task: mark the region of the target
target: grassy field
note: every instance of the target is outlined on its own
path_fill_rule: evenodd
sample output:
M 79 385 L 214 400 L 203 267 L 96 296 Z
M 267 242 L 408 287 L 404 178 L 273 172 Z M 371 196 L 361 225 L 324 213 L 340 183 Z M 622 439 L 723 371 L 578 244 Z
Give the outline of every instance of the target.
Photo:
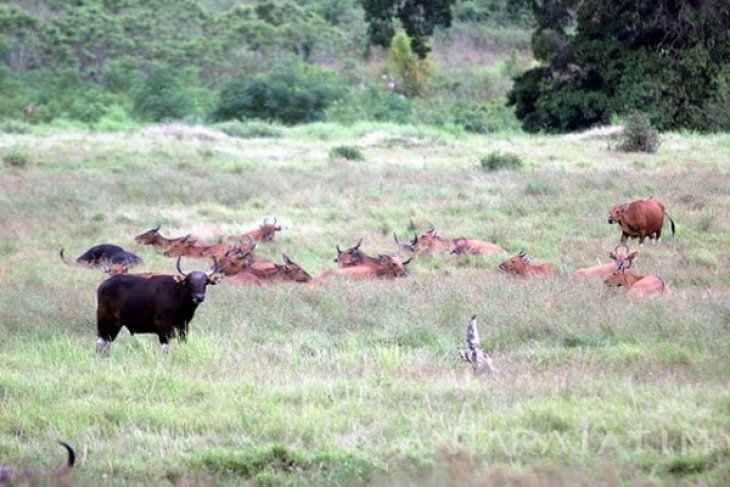
M 0 344 L 0 465 L 57 465 L 65 455 L 55 441 L 62 438 L 76 447 L 79 461 L 71 477 L 75 485 L 240 485 L 244 483 L 483 485 L 730 484 L 730 135 L 706 136 L 668 134 L 655 156 L 608 151 L 606 141 L 512 134 L 473 138 L 409 127 L 313 125 L 284 131 L 283 138 L 199 140 L 158 135 L 57 132 L 0 136 Z M 392 231 L 404 237 L 433 223 L 445 236 L 467 235 L 496 242 L 512 253 L 525 249 L 535 262 L 554 262 L 558 271 L 553 279 L 525 281 L 508 279 L 495 268 L 504 257 L 454 259 L 443 256 L 416 258 L 406 279 L 388 282 L 327 282 L 324 286 L 282 285 L 250 289 L 216 286 L 196 313 L 187 344 L 174 343 L 168 356 L 162 355 L 155 336 L 120 334 L 107 360 L 95 357 L 95 289 L 105 276 L 100 271 L 62 265 L 57 250 L 76 255 L 98 243 L 117 243 L 145 258 L 144 270 L 174 273 L 174 261 L 133 243 L 132 236 L 160 223 L 166 236 L 191 232 L 206 238 L 247 230 L 275 215 L 284 228 L 273 243 L 260 245 L 260 254 L 277 259 L 283 251 L 313 274 L 334 266 L 335 245 L 348 246 L 364 235 L 365 252 L 393 252 Z M 677 225 L 676 239 L 638 249 L 637 271 L 662 273 L 670 292 L 658 300 L 632 300 L 597 281 L 578 282 L 570 276 L 576 268 L 608 260 L 605 255 L 618 241 L 619 229 L 606 223 L 610 204 L 652 195 L 662 198 Z M 468 318 L 477 313 L 483 346 L 492 354 L 499 374 L 475 377 L 458 356 Z M 494 150 L 514 152 L 526 161 L 523 170 L 484 172 L 477 161 Z M 330 149 L 341 144 L 360 147 L 365 161 L 329 158 Z M 208 268 L 209 262 L 187 260 L 184 268 Z

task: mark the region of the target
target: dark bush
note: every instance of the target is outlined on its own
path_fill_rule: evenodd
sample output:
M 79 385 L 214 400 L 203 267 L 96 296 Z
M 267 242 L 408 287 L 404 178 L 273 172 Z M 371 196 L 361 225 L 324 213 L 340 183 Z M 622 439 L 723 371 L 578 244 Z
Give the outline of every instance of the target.
M 30 132 L 30 128 L 27 124 L 18 121 L 10 120 L 4 120 L 0 125 L 0 132 L 11 134 L 25 134 Z
M 342 91 L 335 81 L 332 73 L 326 70 L 320 69 L 297 62 L 289 62 L 268 73 L 255 76 L 246 80 L 237 80 L 227 85 L 221 92 L 219 105 L 213 115 L 213 119 L 219 121 L 234 119 L 259 119 L 269 121 L 276 121 L 289 125 L 323 120 L 328 106 L 341 95 Z
M 244 122 L 231 120 L 233 121 L 223 122 L 215 125 L 215 128 L 232 137 L 247 139 L 254 138 L 279 138 L 283 136 L 282 128 L 278 126 L 264 122 L 256 121 L 248 121 Z
M 133 97 L 135 115 L 143 119 L 158 122 L 168 120 L 181 120 L 193 113 L 194 102 L 186 91 L 185 85 L 178 75 L 177 71 L 167 66 L 156 66 L 150 72 L 135 91 Z
M 352 146 L 348 146 L 339 146 L 335 147 L 330 150 L 329 154 L 330 158 L 341 157 L 348 160 L 362 161 L 365 159 L 362 153 L 359 148 Z
M 480 164 L 482 168 L 488 171 L 494 171 L 502 169 L 518 169 L 524 166 L 521 156 L 511 153 L 503 153 L 498 151 L 494 151 L 480 159 Z
M 10 166 L 22 168 L 28 165 L 29 161 L 28 157 L 24 154 L 16 150 L 13 150 L 2 156 L 2 160 Z
M 655 153 L 660 144 L 660 138 L 657 132 L 653 128 L 647 115 L 638 113 L 627 116 L 624 126 L 624 130 L 616 148 L 625 152 L 642 152 Z

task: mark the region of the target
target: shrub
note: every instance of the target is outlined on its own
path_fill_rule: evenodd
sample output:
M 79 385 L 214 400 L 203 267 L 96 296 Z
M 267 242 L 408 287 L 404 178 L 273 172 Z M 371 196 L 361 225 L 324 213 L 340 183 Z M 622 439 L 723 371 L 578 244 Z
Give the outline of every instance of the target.
M 519 155 L 511 153 L 504 153 L 497 151 L 495 151 L 480 159 L 480 164 L 482 168 L 488 171 L 494 171 L 502 169 L 518 169 L 523 167 L 523 161 Z
M 655 153 L 660 143 L 660 138 L 657 132 L 653 129 L 648 115 L 637 113 L 627 117 L 625 124 L 624 131 L 617 145 L 617 149 L 626 152 L 642 152 Z
M 344 145 L 335 147 L 330 150 L 329 155 L 331 158 L 340 157 L 349 160 L 361 161 L 366 160 L 358 147 Z
M 135 92 L 133 97 L 134 105 L 134 113 L 144 119 L 156 122 L 167 120 L 181 120 L 193 112 L 194 104 L 180 79 L 172 68 L 165 66 L 155 66 Z
M 11 134 L 26 134 L 30 132 L 30 129 L 28 125 L 24 123 L 12 120 L 5 120 L 0 125 L 0 131 L 4 133 Z
M 279 126 L 259 121 L 230 121 L 217 124 L 213 127 L 230 136 L 244 139 L 257 138 L 279 138 L 283 136 L 283 130 Z
M 420 95 L 426 82 L 433 76 L 435 69 L 431 61 L 427 59 L 421 59 L 412 49 L 412 45 L 408 36 L 404 33 L 400 32 L 393 37 L 390 47 L 388 51 L 387 62 L 388 69 L 399 77 L 399 82 L 396 88 L 398 91 L 408 96 L 416 96 Z
M 21 168 L 27 166 L 29 162 L 29 160 L 27 156 L 21 152 L 16 150 L 13 150 L 2 156 L 3 161 L 11 166 Z
M 299 62 L 290 62 L 265 74 L 255 76 L 246 80 L 236 80 L 223 88 L 218 106 L 212 117 L 218 121 L 253 118 L 269 121 L 278 121 L 287 125 L 325 120 L 325 109 L 340 96 L 342 91 L 330 71 L 305 65 Z

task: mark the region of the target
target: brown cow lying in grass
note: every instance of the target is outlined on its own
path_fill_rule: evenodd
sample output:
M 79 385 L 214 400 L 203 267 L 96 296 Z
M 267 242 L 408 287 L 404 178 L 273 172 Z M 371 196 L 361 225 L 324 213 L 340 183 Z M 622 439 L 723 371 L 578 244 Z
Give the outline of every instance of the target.
M 164 238 L 159 232 L 161 225 L 158 226 L 134 237 L 135 242 L 144 245 L 151 245 L 166 250 L 171 246 L 179 242 L 186 242 L 192 245 L 205 245 L 206 242 L 189 234 L 180 237 L 172 238 Z
M 628 296 L 644 297 L 649 297 L 660 296 L 664 294 L 666 287 L 664 280 L 657 274 L 645 276 L 634 274 L 632 270 L 622 265 L 607 279 L 603 282 L 608 286 L 613 287 L 624 287 L 628 288 Z
M 253 253 L 257 243 L 250 237 L 246 236 L 239 239 L 233 244 L 226 243 L 199 245 L 194 242 L 184 241 L 177 242 L 169 247 L 162 255 L 170 257 L 178 257 L 182 256 L 204 258 L 213 258 L 221 260 L 233 249 L 236 249 Z
M 469 239 L 465 237 L 460 237 L 452 240 L 450 254 L 461 255 L 467 254 L 470 255 L 491 255 L 503 253 L 504 249 L 498 245 L 485 241 L 473 239 Z
M 223 239 L 224 242 L 234 242 L 244 237 L 251 237 L 255 242 L 267 241 L 271 241 L 275 238 L 275 233 L 282 230 L 281 226 L 277 225 L 277 220 L 275 217 L 273 223 L 268 223 L 268 218 L 261 223 L 258 229 L 252 230 L 239 235 L 228 236 Z
M 548 263 L 538 264 L 530 264 L 529 259 L 524 250 L 518 254 L 503 262 L 499 266 L 500 270 L 508 274 L 525 277 L 553 276 L 554 272 L 554 266 Z
M 374 263 L 370 262 L 348 267 L 341 267 L 326 270 L 314 280 L 321 283 L 323 279 L 329 277 L 339 277 L 349 279 L 373 279 L 377 278 L 386 279 L 390 279 L 398 277 L 403 277 L 407 275 L 405 267 L 412 259 L 401 261 L 399 257 L 381 254 L 378 258 L 378 262 Z
M 638 252 L 629 253 L 629 249 L 626 245 L 620 244 L 607 255 L 614 261 L 610 263 L 601 264 L 585 268 L 577 269 L 574 275 L 579 278 L 588 278 L 599 277 L 602 279 L 606 279 L 612 275 L 621 265 L 625 266 L 627 269 L 631 267 Z
M 72 447 L 64 442 L 58 441 L 67 451 L 68 456 L 66 462 L 60 466 L 54 469 L 47 469 L 28 467 L 20 469 L 5 467 L 0 467 L 0 486 L 6 487 L 19 486 L 44 486 L 61 487 L 69 484 L 65 481 L 65 478 L 72 468 L 75 462 L 75 453 Z
M 360 238 L 357 244 L 354 246 L 342 251 L 338 245 L 336 246 L 337 254 L 334 260 L 338 265 L 339 268 L 344 268 L 362 265 L 370 265 L 379 266 L 381 263 L 379 258 L 369 256 L 360 250 L 363 238 Z
M 302 283 L 309 282 L 313 278 L 303 268 L 291 260 L 287 255 L 283 255 L 284 265 L 277 264 L 271 261 L 263 260 L 244 264 L 241 271 L 230 276 L 225 281 L 228 285 L 241 286 L 258 285 L 269 282 L 298 282 Z

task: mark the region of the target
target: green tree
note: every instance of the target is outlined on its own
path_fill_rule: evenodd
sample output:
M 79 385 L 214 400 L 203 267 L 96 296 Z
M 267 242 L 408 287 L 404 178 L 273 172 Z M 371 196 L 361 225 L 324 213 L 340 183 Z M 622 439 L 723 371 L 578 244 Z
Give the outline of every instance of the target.
M 430 51 L 429 40 L 437 26 L 444 27 L 450 27 L 452 19 L 451 9 L 456 0 L 362 0 L 362 5 L 365 11 L 365 19 L 368 24 L 368 36 L 370 44 L 388 47 L 396 32 L 395 19 L 399 21 L 411 41 L 411 48 L 421 59 L 425 59 Z
M 153 68 L 134 94 L 134 113 L 144 119 L 155 121 L 171 120 L 184 118 L 193 112 L 194 104 L 176 70 L 168 66 L 161 65 Z
M 690 0 L 624 0 L 609 2 L 598 0 L 557 0 L 552 2 L 531 2 L 538 26 L 532 38 L 533 52 L 541 64 L 517 77 L 507 100 L 527 131 L 564 131 L 584 128 L 597 123 L 607 123 L 612 115 L 640 110 L 648 113 L 654 126 L 660 129 L 690 128 L 697 129 L 713 128 L 706 111 L 714 99 L 723 78 L 717 75 L 730 64 L 730 4 L 725 0 L 709 0 L 702 2 Z M 529 0 L 513 0 L 514 5 L 520 6 Z

